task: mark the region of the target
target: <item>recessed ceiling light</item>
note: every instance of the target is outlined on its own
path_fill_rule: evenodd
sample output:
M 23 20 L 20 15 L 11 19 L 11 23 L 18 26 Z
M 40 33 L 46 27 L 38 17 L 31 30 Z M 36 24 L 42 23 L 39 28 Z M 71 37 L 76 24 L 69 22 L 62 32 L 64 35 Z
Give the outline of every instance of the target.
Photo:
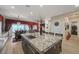
M 40 5 L 40 7 L 43 7 L 43 5 Z
M 14 7 L 16 6 L 11 6 L 12 9 L 16 8 Z
M 34 12 L 30 12 L 31 16 L 33 13 Z

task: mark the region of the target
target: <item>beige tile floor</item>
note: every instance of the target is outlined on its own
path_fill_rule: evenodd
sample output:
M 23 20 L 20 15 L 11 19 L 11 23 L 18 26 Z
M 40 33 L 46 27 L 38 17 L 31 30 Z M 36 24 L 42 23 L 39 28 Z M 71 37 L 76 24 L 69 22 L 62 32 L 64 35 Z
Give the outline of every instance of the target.
M 23 42 L 19 41 L 20 42 L 14 42 L 13 44 L 12 40 L 9 39 L 2 51 L 1 53 L 4 54 L 23 54 L 24 53 L 22 49 L 22 44 L 21 43 Z

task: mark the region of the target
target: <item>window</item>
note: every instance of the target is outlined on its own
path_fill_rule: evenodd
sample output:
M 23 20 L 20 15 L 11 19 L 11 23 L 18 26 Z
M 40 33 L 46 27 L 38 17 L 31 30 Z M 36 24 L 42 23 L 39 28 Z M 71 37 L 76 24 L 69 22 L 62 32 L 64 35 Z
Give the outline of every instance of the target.
M 12 27 L 12 31 L 15 32 L 18 30 L 18 31 L 22 30 L 25 31 L 29 31 L 29 26 L 27 25 L 19 24 L 21 25 L 15 24 L 13 24 Z

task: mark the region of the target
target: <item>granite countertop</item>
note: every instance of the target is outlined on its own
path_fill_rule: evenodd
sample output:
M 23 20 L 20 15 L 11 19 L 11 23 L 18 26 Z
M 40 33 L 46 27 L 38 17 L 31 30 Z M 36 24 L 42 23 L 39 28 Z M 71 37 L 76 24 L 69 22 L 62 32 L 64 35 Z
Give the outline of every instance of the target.
M 25 39 L 26 40 L 33 46 L 34 46 L 36 50 L 40 53 L 42 52 L 46 52 L 50 47 L 51 49 L 52 44 L 53 45 L 57 42 L 63 39 L 61 38 L 63 37 L 56 37 L 52 35 L 48 34 L 44 34 L 40 36 L 39 33 L 28 33 L 26 34 L 22 34 L 22 35 Z M 30 39 L 26 37 L 28 35 L 32 35 L 36 37 L 37 38 L 31 39 Z

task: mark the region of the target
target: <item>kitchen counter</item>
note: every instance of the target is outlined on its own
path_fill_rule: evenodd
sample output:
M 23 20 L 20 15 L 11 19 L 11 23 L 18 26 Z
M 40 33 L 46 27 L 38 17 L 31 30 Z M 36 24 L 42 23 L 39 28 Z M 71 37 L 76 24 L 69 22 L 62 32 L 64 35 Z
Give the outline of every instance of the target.
M 47 34 L 43 33 L 43 35 L 39 35 L 39 33 L 28 33 L 20 35 L 22 36 L 23 44 L 25 41 L 26 45 L 28 42 L 28 46 L 29 45 L 33 48 L 32 51 L 33 49 L 39 53 L 44 53 L 48 51 L 49 49 L 53 47 L 54 49 L 55 47 L 55 46 L 58 42 L 62 41 L 63 38 L 61 37 L 56 37 L 50 34 Z M 27 36 L 30 36 L 34 38 L 30 38 Z M 61 44 L 60 45 L 61 47 Z

